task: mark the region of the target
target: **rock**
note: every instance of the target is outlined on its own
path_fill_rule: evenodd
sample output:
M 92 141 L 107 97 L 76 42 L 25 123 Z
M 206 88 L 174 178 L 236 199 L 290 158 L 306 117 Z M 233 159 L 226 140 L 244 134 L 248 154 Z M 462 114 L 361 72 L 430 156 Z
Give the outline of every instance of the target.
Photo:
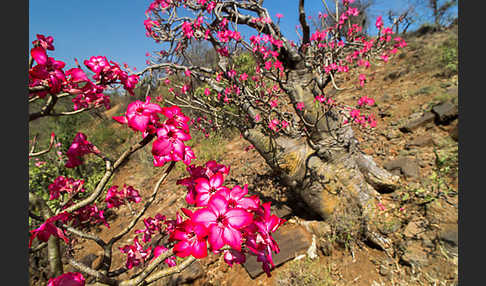
M 442 223 L 440 232 L 438 234 L 437 238 L 453 246 L 458 246 L 458 225 L 456 224 L 443 224 Z
M 406 74 L 408 72 L 405 70 L 402 70 L 398 71 L 394 71 L 390 73 L 384 77 L 384 80 L 393 80 L 398 78 Z
M 419 176 L 419 166 L 415 160 L 410 159 L 406 157 L 399 157 L 399 158 L 389 161 L 385 162 L 383 165 L 384 168 L 390 171 L 399 170 L 404 176 L 414 178 L 418 178 Z
M 457 97 L 458 95 L 458 87 L 456 86 L 451 87 L 447 88 L 446 93 L 448 95 L 454 96 Z
M 454 127 L 449 131 L 449 134 L 452 138 L 454 140 L 457 142 L 459 138 L 459 129 L 458 131 L 459 126 L 458 122 L 456 122 Z
M 403 234 L 406 238 L 410 239 L 412 238 L 416 238 L 418 234 L 419 234 L 425 231 L 425 229 L 423 226 L 423 220 L 419 219 L 414 219 L 408 223 L 403 232 Z
M 431 112 L 425 112 L 422 116 L 416 119 L 414 119 L 410 121 L 406 124 L 404 126 L 400 127 L 400 131 L 405 132 L 403 133 L 411 132 L 417 128 L 426 124 L 433 121 L 435 117 L 435 114 Z
M 415 241 L 411 243 L 406 247 L 406 248 L 403 255 L 401 256 L 400 261 L 405 264 L 414 267 L 420 267 L 428 265 L 429 263 L 428 259 L 427 254 L 422 248 L 419 241 Z
M 397 231 L 401 226 L 401 220 L 395 217 L 389 217 L 382 220 L 384 221 L 378 224 L 378 229 L 382 234 L 387 235 L 388 235 Z
M 458 214 L 457 209 L 453 206 L 449 204 L 442 199 L 437 199 L 427 204 L 426 205 L 426 217 L 430 224 L 434 224 L 449 223 L 453 223 L 457 224 L 458 220 Z
M 385 276 L 390 276 L 391 274 L 391 273 L 390 269 L 386 266 L 382 264 L 383 265 L 380 265 L 379 271 L 380 275 Z
M 412 147 L 421 147 L 431 145 L 435 145 L 435 143 L 431 135 L 427 134 L 423 135 L 421 135 L 417 137 L 413 140 L 408 143 L 406 143 L 405 147 L 406 149 L 410 149 Z
M 456 224 L 444 224 L 440 225 L 441 229 L 438 234 L 437 237 L 438 240 L 444 242 L 443 245 L 444 249 L 447 251 L 448 255 L 457 257 L 458 255 L 458 225 Z
M 79 261 L 82 263 L 87 266 L 92 267 L 94 261 L 95 261 L 98 256 L 97 255 L 93 253 L 90 253 L 86 255 Z
M 307 231 L 315 235 L 319 238 L 324 238 L 329 234 L 331 234 L 331 226 L 327 223 L 323 221 L 312 220 L 310 221 L 305 221 L 301 224 L 305 227 Z
M 281 218 L 287 218 L 292 215 L 292 209 L 288 206 L 284 204 L 277 204 L 271 206 L 271 211 L 276 215 Z
M 432 107 L 432 112 L 436 115 L 437 121 L 440 124 L 447 124 L 451 122 L 453 120 L 458 117 L 458 106 L 448 101 Z
M 168 283 L 164 284 L 167 285 L 174 286 L 191 283 L 200 278 L 204 275 L 204 270 L 199 262 L 200 261 L 195 261 L 188 267 L 181 272 L 181 273 L 170 276 Z
M 288 224 L 283 226 L 272 235 L 277 242 L 281 252 L 277 254 L 272 253 L 273 261 L 276 267 L 288 261 L 301 254 L 305 254 L 306 252 L 312 244 L 312 235 L 301 226 L 292 224 Z M 257 262 L 256 256 L 247 254 L 246 261 L 243 266 L 250 276 L 253 279 L 263 273 L 264 273 L 261 262 Z
M 383 131 L 380 133 L 384 136 L 389 140 L 395 139 L 400 137 L 402 135 L 399 132 L 394 129 L 387 129 Z

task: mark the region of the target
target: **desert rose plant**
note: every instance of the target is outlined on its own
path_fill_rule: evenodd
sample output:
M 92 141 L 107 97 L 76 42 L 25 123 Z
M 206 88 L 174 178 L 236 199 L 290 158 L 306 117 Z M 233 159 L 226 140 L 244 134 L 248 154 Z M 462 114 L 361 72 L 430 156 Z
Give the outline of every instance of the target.
M 47 55 L 54 48 L 52 36 L 38 35 L 30 51 L 29 70 L 29 103 L 42 106 L 28 115 L 30 121 L 50 116 L 70 116 L 96 108 L 110 108 L 110 98 L 103 92 L 118 85 L 132 95 L 142 77 L 160 82 L 168 89 L 168 94 L 159 94 L 154 102 L 150 96 L 129 104 L 124 115 L 112 117 L 115 121 L 134 131 L 141 139 L 115 159 L 111 159 L 81 132 L 76 134 L 67 152 L 58 154 L 65 168 L 76 168 L 84 163 L 86 156 L 96 156 L 105 163 L 105 173 L 91 190 L 84 187 L 85 178 L 58 177 L 49 186 L 47 199 L 29 191 L 31 227 L 29 247 L 38 242 L 32 252 L 47 247 L 50 271 L 49 285 L 85 285 L 85 276 L 94 277 L 97 282 L 109 285 L 137 285 L 148 284 L 178 272 L 211 252 L 223 255 L 227 264 L 243 263 L 248 255 L 255 255 L 268 276 L 274 266 L 272 254 L 279 252 L 278 242 L 271 235 L 286 221 L 270 213 L 270 202 L 261 202 L 258 196 L 249 196 L 247 186 L 229 186 L 224 183 L 231 167 L 211 160 L 198 167 L 190 162 L 198 156 L 186 143 L 191 139 L 190 126 L 207 133 L 212 129 L 235 127 L 274 171 L 314 212 L 330 223 L 347 217 L 348 211 L 361 213 L 349 225 L 355 225 L 354 234 L 387 250 L 389 241 L 374 229 L 373 220 L 376 216 L 376 192 L 397 188 L 397 178 L 376 165 L 371 157 L 361 152 L 351 127 L 372 128 L 377 125 L 374 116 L 366 113 L 363 107 L 376 104 L 370 95 L 362 95 L 353 107 L 339 101 L 339 90 L 362 87 L 367 81 L 366 70 L 371 64 L 388 62 L 406 43 L 383 24 L 381 16 L 376 19 L 377 36 L 371 37 L 352 19 L 361 13 L 351 0 L 323 3 L 323 10 L 319 15 L 319 26 L 311 32 L 304 9 L 304 0 L 295 1 L 300 15 L 298 30 L 300 41 L 296 43 L 285 38 L 279 27 L 279 21 L 286 15 L 276 14 L 274 19 L 262 5 L 263 1 L 155 0 L 148 5 L 145 23 L 146 35 L 161 43 L 168 43 L 167 49 L 157 52 L 144 70 L 136 74 L 103 56 L 94 56 L 83 61 L 84 68 L 76 61 L 77 67 L 65 71 L 65 63 Z M 134 186 L 107 186 L 111 177 L 132 154 L 145 147 L 151 148 L 154 167 L 165 168 L 149 197 L 143 200 Z M 155 217 L 144 217 L 146 210 L 153 204 L 161 186 L 178 161 L 187 166 L 188 177 L 180 179 L 177 183 L 187 188 L 186 205 L 173 219 L 158 213 Z M 140 206 L 124 229 L 106 241 L 86 230 L 85 226 L 101 223 L 110 227 L 104 213 L 107 209 L 116 210 L 124 204 Z M 71 249 L 77 237 L 94 241 L 103 251 L 101 266 L 97 270 L 76 260 L 71 252 L 60 253 L 60 243 L 65 243 Z M 206 42 L 216 53 L 218 62 L 214 66 L 192 65 L 185 52 L 196 42 Z M 28 157 L 34 159 L 56 148 L 55 137 L 52 133 L 50 144 L 45 150 L 37 151 L 34 141 Z M 126 254 L 125 267 L 112 269 L 114 250 Z M 346 87 L 338 86 L 338 78 L 349 75 L 352 70 L 356 76 Z M 56 103 L 66 99 L 72 100 L 72 110 L 55 109 Z M 114 244 L 127 236 L 133 236 L 133 243 L 114 249 Z M 71 266 L 79 272 L 65 272 L 61 259 L 64 254 Z M 167 238 L 167 244 L 151 245 L 152 239 L 156 234 Z M 239 32 L 242 26 L 253 31 L 247 36 Z M 130 278 L 119 278 L 128 271 L 134 271 Z M 143 222 L 144 229 L 134 229 L 139 220 Z M 191 111 L 191 117 L 185 115 L 184 110 Z M 250 63 L 243 68 L 242 59 Z

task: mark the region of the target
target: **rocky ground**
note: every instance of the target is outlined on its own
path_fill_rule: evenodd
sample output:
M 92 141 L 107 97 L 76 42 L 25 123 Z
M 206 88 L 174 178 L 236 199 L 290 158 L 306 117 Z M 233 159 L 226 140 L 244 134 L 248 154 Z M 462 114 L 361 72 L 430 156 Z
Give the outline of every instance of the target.
M 394 242 L 394 253 L 386 253 L 363 243 L 343 242 L 332 237 L 322 235 L 318 219 L 307 213 L 305 206 L 289 194 L 273 175 L 270 169 L 255 150 L 243 151 L 249 145 L 238 136 L 226 144 L 221 162 L 231 166 L 228 184 L 248 184 L 251 193 L 259 194 L 263 200 L 272 200 L 278 213 L 289 221 L 279 231 L 283 242 L 279 245 L 286 252 L 277 259 L 278 266 L 269 278 L 254 267 L 255 262 L 229 267 L 220 257 L 212 255 L 194 263 L 186 270 L 172 278 L 159 281 L 157 285 L 393 285 L 458 285 L 458 82 L 457 75 L 446 75 L 435 62 L 434 51 L 446 39 L 457 32 L 457 28 L 441 33 L 427 34 L 407 39 L 408 47 L 387 65 L 374 67 L 367 71 L 369 81 L 363 89 L 358 89 L 342 80 L 343 87 L 353 87 L 336 94 L 350 103 L 365 95 L 376 98 L 376 105 L 368 110 L 377 116 L 378 126 L 373 130 L 356 129 L 362 150 L 387 169 L 401 177 L 401 187 L 394 192 L 381 195 L 381 219 L 378 223 L 380 231 Z M 177 209 L 185 206 L 184 197 L 185 189 L 175 184 L 176 180 L 186 176 L 182 170 L 178 170 L 170 175 L 153 205 L 147 210 L 147 216 L 154 216 L 157 212 L 173 218 Z M 140 190 L 143 196 L 148 197 L 162 170 L 150 173 L 136 160 L 130 160 L 113 179 L 113 185 L 129 184 Z M 118 215 L 110 218 L 110 229 L 101 226 L 94 230 L 100 236 L 105 239 L 122 228 L 131 216 L 130 210 L 123 206 Z M 98 262 L 99 247 L 87 241 L 81 241 L 75 249 L 76 257 L 95 267 Z M 124 264 L 126 257 L 116 250 L 114 270 Z M 132 243 L 131 235 L 116 247 Z

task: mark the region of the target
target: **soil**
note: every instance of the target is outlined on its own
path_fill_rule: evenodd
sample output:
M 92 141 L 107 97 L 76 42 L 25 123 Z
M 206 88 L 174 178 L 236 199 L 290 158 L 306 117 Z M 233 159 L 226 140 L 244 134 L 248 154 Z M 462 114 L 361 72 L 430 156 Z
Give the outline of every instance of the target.
M 376 116 L 377 126 L 374 130 L 355 128 L 362 150 L 373 157 L 379 165 L 403 157 L 416 161 L 419 175 L 415 177 L 408 177 L 401 174 L 401 187 L 396 191 L 381 195 L 383 225 L 381 231 L 394 241 L 394 253 L 390 255 L 365 243 L 346 245 L 329 242 L 331 250 L 320 247 L 317 266 L 327 270 L 333 285 L 458 285 L 457 231 L 458 201 L 457 142 L 450 135 L 457 124 L 458 118 L 446 124 L 426 123 L 411 132 L 403 133 L 398 129 L 411 119 L 418 117 L 424 112 L 430 111 L 432 106 L 444 100 L 457 100 L 457 75 L 445 78 L 425 47 L 436 47 L 453 32 L 457 34 L 457 30 L 425 35 L 421 37 L 406 39 L 409 45 L 386 65 L 372 67 L 365 71 L 369 80 L 363 88 L 356 88 L 356 83 L 351 84 L 345 79 L 337 84 L 346 89 L 337 94 L 347 102 L 354 105 L 360 96 L 366 95 L 375 98 L 377 104 L 368 110 Z M 244 151 L 249 144 L 237 135 L 224 146 L 224 157 L 219 163 L 232 166 L 227 185 L 248 184 L 250 193 L 258 194 L 262 199 L 292 205 L 292 216 L 287 223 L 291 224 L 297 221 L 318 219 L 305 212 L 305 206 L 289 194 L 273 175 L 270 169 L 254 149 Z M 230 267 L 219 257 L 211 255 L 198 263 L 203 272 L 193 281 L 183 285 L 279 285 L 291 266 L 291 262 L 285 263 L 272 271 L 272 277 L 268 278 L 263 274 L 252 280 L 241 264 Z M 179 169 L 171 173 L 166 184 L 161 187 L 155 202 L 147 211 L 145 217 L 161 213 L 173 219 L 177 210 L 184 206 L 185 187 L 176 185 L 175 181 L 188 175 Z M 149 173 L 140 160 L 130 160 L 114 176 L 112 185 L 131 185 L 140 191 L 143 198 L 147 198 L 164 168 Z M 110 229 L 101 225 L 92 231 L 103 239 L 107 239 L 122 229 L 131 218 L 131 211 L 123 205 L 115 216 L 109 218 Z M 99 254 L 100 248 L 92 242 L 80 239 L 74 250 L 75 257 L 81 261 L 89 252 Z M 126 236 L 114 249 L 114 263 L 111 269 L 122 267 L 126 256 L 116 249 L 132 242 L 133 233 Z M 442 166 L 437 166 L 435 151 L 442 158 L 447 158 Z M 153 285 L 174 285 L 165 280 L 161 280 Z M 357 79 L 357 73 L 348 75 L 350 79 Z M 143 229 L 143 223 L 139 222 L 135 229 Z M 415 140 L 422 143 L 417 145 L 409 144 Z M 426 140 L 419 141 L 425 136 L 432 137 Z M 132 204 L 134 210 L 142 207 Z M 323 285 L 319 284 L 306 284 L 302 281 L 302 285 Z

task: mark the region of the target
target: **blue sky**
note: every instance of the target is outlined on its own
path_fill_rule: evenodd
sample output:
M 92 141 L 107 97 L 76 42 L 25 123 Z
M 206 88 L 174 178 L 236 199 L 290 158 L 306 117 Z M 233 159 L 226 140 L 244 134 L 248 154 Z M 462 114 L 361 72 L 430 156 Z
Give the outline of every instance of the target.
M 53 35 L 55 51 L 49 51 L 49 55 L 56 59 L 66 62 L 68 68 L 74 66 L 74 57 L 81 62 L 90 57 L 102 55 L 121 64 L 126 63 L 131 67 L 136 67 L 139 71 L 145 66 L 146 52 L 159 51 L 163 47 L 146 36 L 143 22 L 145 18 L 145 10 L 152 1 L 146 0 L 123 0 L 119 1 L 103 0 L 66 1 L 56 0 L 29 0 L 29 43 L 35 40 L 36 34 Z M 298 22 L 298 0 L 265 0 L 264 5 L 275 20 L 275 14 L 280 13 L 284 15 L 281 21 L 281 28 L 284 34 L 290 39 L 297 40 L 295 26 Z M 381 8 L 373 11 L 377 16 L 380 10 L 386 11 L 389 7 L 398 8 L 408 2 L 404 0 L 375 0 Z M 317 11 L 321 10 L 323 6 L 321 0 L 307 0 L 304 5 L 310 15 L 317 15 Z

